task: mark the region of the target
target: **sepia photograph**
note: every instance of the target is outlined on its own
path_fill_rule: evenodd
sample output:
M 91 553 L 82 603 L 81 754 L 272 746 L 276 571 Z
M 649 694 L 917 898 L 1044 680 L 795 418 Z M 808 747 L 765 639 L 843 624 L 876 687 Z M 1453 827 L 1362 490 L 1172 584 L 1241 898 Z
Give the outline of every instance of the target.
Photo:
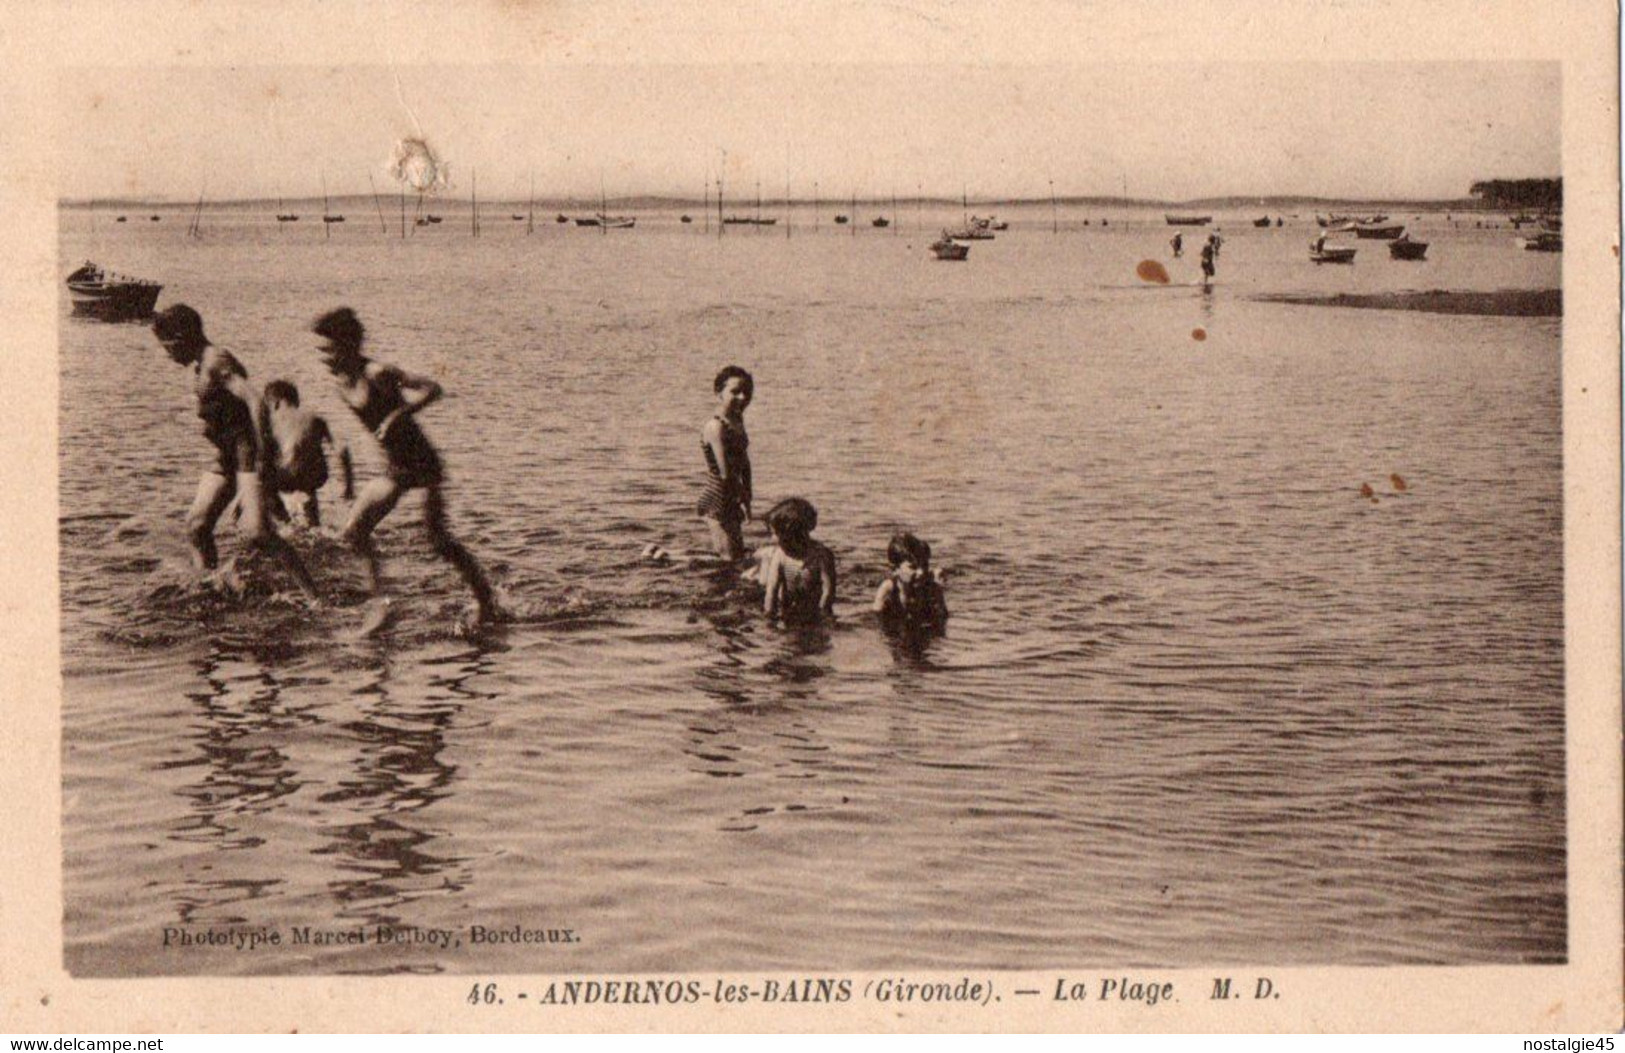
M 744 1003 L 1136 1003 L 1278 999 L 1272 970 L 1575 968 L 1582 928 L 1619 943 L 1617 904 L 1594 914 L 1576 822 L 1601 817 L 1618 894 L 1618 306 L 1575 314 L 1567 236 L 1618 283 L 1617 200 L 1584 196 L 1617 179 L 1617 101 L 1579 92 L 1561 52 L 1091 49 L 790 57 L 785 48 L 571 53 L 570 32 L 546 9 L 481 15 L 529 36 L 537 51 L 248 46 L 241 26 L 169 50 L 136 33 L 125 57 L 103 35 L 40 74 L 51 134 L 40 400 L 56 431 L 42 469 L 56 501 L 44 622 L 54 620 L 53 773 L 36 806 L 59 815 L 60 947 L 42 952 L 67 983 L 174 978 L 426 978 L 546 1004 L 694 1005 L 741 976 Z M 1573 444 L 1582 386 L 1607 474 L 1578 507 Z M 1612 571 L 1599 618 L 1607 651 L 1576 651 L 1577 582 Z M 1598 106 L 1613 114 L 1610 172 L 1564 133 Z M 1613 758 L 1585 779 L 1613 810 L 1578 811 L 1576 726 Z M 903 17 L 863 5 L 833 5 L 834 36 Z M 986 12 L 900 5 L 962 26 Z

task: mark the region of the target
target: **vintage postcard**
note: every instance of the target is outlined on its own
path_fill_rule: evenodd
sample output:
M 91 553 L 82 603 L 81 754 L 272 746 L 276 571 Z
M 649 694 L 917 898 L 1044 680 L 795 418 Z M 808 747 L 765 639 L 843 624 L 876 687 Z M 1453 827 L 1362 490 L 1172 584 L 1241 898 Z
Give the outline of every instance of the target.
M 4 43 L 7 378 L 7 864 L 0 907 L 6 1021 L 15 1031 L 566 1030 L 1514 1031 L 1565 1034 L 1621 1027 L 1618 14 L 1612 3 L 981 4 L 857 2 L 796 5 L 12 3 Z

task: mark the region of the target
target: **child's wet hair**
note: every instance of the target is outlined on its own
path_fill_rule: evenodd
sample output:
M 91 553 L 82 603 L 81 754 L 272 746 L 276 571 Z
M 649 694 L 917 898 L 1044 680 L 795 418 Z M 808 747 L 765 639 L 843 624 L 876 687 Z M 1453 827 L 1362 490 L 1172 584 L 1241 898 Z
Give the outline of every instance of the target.
M 365 332 L 364 327 L 353 310 L 347 307 L 339 307 L 320 316 L 311 327 L 313 332 L 340 345 L 359 347 L 363 340 Z
M 793 497 L 778 502 L 769 509 L 765 517 L 766 525 L 780 541 L 805 542 L 817 525 L 817 511 L 811 503 L 799 497 Z
M 185 339 L 205 340 L 201 315 L 194 309 L 183 303 L 177 303 L 160 312 L 153 321 L 152 329 L 156 337 L 162 341 Z
M 892 536 L 887 548 L 887 563 L 894 568 L 906 561 L 923 570 L 929 569 L 931 549 L 929 544 L 911 533 L 900 532 Z
M 754 383 L 752 375 L 742 367 L 735 365 L 730 365 L 723 368 L 716 376 L 714 382 L 714 393 L 720 394 L 730 379 L 737 377 L 741 379 L 743 392 L 748 395 L 752 395 L 754 390 Z
M 284 379 L 276 379 L 267 383 L 264 389 L 264 397 L 266 401 L 278 401 L 296 407 L 301 403 L 297 387 L 292 383 Z

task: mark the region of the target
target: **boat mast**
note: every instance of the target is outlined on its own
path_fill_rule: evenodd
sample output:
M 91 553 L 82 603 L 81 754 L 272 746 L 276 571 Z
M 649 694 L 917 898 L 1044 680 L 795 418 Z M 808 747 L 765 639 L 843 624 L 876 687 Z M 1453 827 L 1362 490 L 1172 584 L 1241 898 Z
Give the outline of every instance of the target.
M 760 181 L 758 177 L 756 184 L 756 204 L 755 225 L 759 234 L 761 225 L 761 200 Z
M 819 185 L 816 180 L 814 183 L 814 218 L 815 234 L 817 229 L 821 224 L 821 218 L 820 213 L 821 205 L 819 199 Z
M 851 228 L 851 235 L 854 239 L 857 233 L 858 217 L 856 210 L 856 194 L 854 185 L 851 196 L 851 210 L 849 218 L 849 225 Z
M 380 220 L 381 232 L 387 235 L 387 223 L 382 212 L 381 201 L 371 172 L 369 171 L 368 175 L 370 188 L 375 201 L 375 206 Z
M 204 189 L 200 189 L 200 195 L 196 205 L 193 217 L 190 225 L 188 229 L 188 235 L 192 237 L 201 237 L 200 221 L 201 219 L 201 210 L 204 198 L 204 194 L 206 189 L 206 184 Z
M 533 233 L 534 227 L 534 173 L 532 172 L 530 176 L 530 182 L 527 201 L 527 236 Z
M 1049 178 L 1049 182 L 1050 194 L 1052 202 L 1052 234 L 1058 233 L 1058 218 L 1057 203 L 1054 188 L 1053 178 Z
M 710 178 L 709 173 L 706 173 L 704 181 L 704 196 L 702 210 L 702 214 L 704 225 L 704 230 L 707 234 L 709 230 L 710 200 L 709 196 Z
M 323 218 L 324 239 L 330 239 L 331 223 L 329 218 L 330 208 L 330 203 L 327 184 L 325 177 L 325 170 L 322 174 L 323 193 L 324 197 Z
M 601 172 L 601 210 L 599 214 L 601 234 L 607 235 L 608 224 L 607 201 L 607 195 L 605 189 L 603 176 Z
M 406 236 L 406 185 L 402 180 L 400 192 L 400 236 L 403 240 Z
M 897 207 L 897 199 L 894 186 L 892 192 L 892 201 L 893 211 L 892 218 L 892 232 L 895 237 L 898 233 L 898 229 L 900 226 Z
M 723 173 L 726 169 L 726 150 L 722 149 L 721 154 L 722 161 L 717 180 L 718 192 L 717 203 L 718 227 L 719 239 L 725 232 L 724 207 L 723 203 L 724 191 Z
M 471 237 L 479 237 L 477 195 L 477 172 L 471 168 Z

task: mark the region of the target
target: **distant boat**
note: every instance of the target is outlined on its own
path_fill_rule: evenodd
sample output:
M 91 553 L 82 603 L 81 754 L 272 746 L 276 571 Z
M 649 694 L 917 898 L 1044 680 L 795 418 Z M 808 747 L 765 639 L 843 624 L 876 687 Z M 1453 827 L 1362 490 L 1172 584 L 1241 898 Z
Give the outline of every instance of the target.
M 990 228 L 995 231 L 1004 231 L 1008 229 L 1009 225 L 1008 221 L 997 220 L 990 218 Z M 1105 225 L 1105 221 L 1102 219 L 1102 225 Z
M 944 231 L 941 238 L 930 245 L 930 249 L 938 260 L 963 261 L 967 259 L 971 247 L 967 244 L 962 244 L 953 240 L 948 231 Z
M 159 222 L 162 218 L 158 215 L 152 215 L 148 218 L 153 222 Z
M 297 222 L 300 218 L 298 214 L 278 213 L 275 218 L 279 222 Z
M 323 222 L 329 224 L 345 222 L 345 217 L 341 214 L 336 215 L 323 215 Z
M 687 214 L 683 214 L 680 218 L 680 222 L 684 224 L 690 224 L 694 221 L 691 216 Z
M 1516 239 L 1526 251 L 1551 252 L 1561 252 L 1563 248 L 1563 238 L 1560 231 L 1542 231 L 1534 237 Z
M 1370 240 L 1392 240 L 1399 237 L 1405 229 L 1403 224 L 1385 226 L 1359 225 L 1354 226 L 1354 232 L 1358 238 Z
M 574 221 L 578 227 L 598 227 L 601 225 L 600 220 L 596 217 L 576 217 Z
M 443 222 L 443 217 L 432 214 L 428 214 L 425 218 L 429 224 L 438 224 Z
M 158 283 L 108 272 L 93 262 L 87 261 L 66 278 L 73 304 L 73 314 L 81 316 L 92 317 L 105 321 L 122 321 L 141 320 L 151 317 L 162 286 Z
M 1399 260 L 1424 260 L 1429 243 L 1410 240 L 1408 235 L 1404 235 L 1389 243 L 1391 258 Z
M 601 213 L 590 217 L 577 217 L 574 222 L 580 227 L 596 227 L 610 229 L 630 229 L 634 227 L 636 220 L 632 217 L 612 216 Z
M 1352 264 L 1357 250 L 1352 248 L 1333 248 L 1317 247 L 1315 243 L 1310 244 L 1310 259 L 1316 263 Z
M 875 217 L 872 221 L 872 226 L 876 228 L 886 228 L 890 226 L 890 222 L 887 218 L 883 217 Z
M 723 223 L 727 225 L 746 225 L 769 226 L 777 225 L 777 217 L 754 217 L 731 215 L 724 218 Z
M 127 222 L 127 217 L 121 215 L 116 218 L 116 222 L 121 223 Z
M 515 221 L 521 221 L 525 219 L 525 216 L 522 214 L 511 214 L 511 219 Z
M 1272 220 L 1267 216 L 1252 221 L 1255 228 L 1267 228 L 1272 226 Z
M 838 214 L 834 218 L 834 222 L 839 225 L 843 225 L 848 223 L 849 219 L 848 215 Z
M 1283 226 L 1283 219 L 1278 216 L 1275 221 L 1275 226 L 1279 227 Z
M 1179 216 L 1171 214 L 1165 214 L 1165 220 L 1168 225 L 1183 226 L 1205 226 L 1212 221 L 1212 215 L 1200 216 Z
M 569 222 L 569 217 L 561 213 L 556 215 L 555 222 L 559 224 L 565 224 Z

